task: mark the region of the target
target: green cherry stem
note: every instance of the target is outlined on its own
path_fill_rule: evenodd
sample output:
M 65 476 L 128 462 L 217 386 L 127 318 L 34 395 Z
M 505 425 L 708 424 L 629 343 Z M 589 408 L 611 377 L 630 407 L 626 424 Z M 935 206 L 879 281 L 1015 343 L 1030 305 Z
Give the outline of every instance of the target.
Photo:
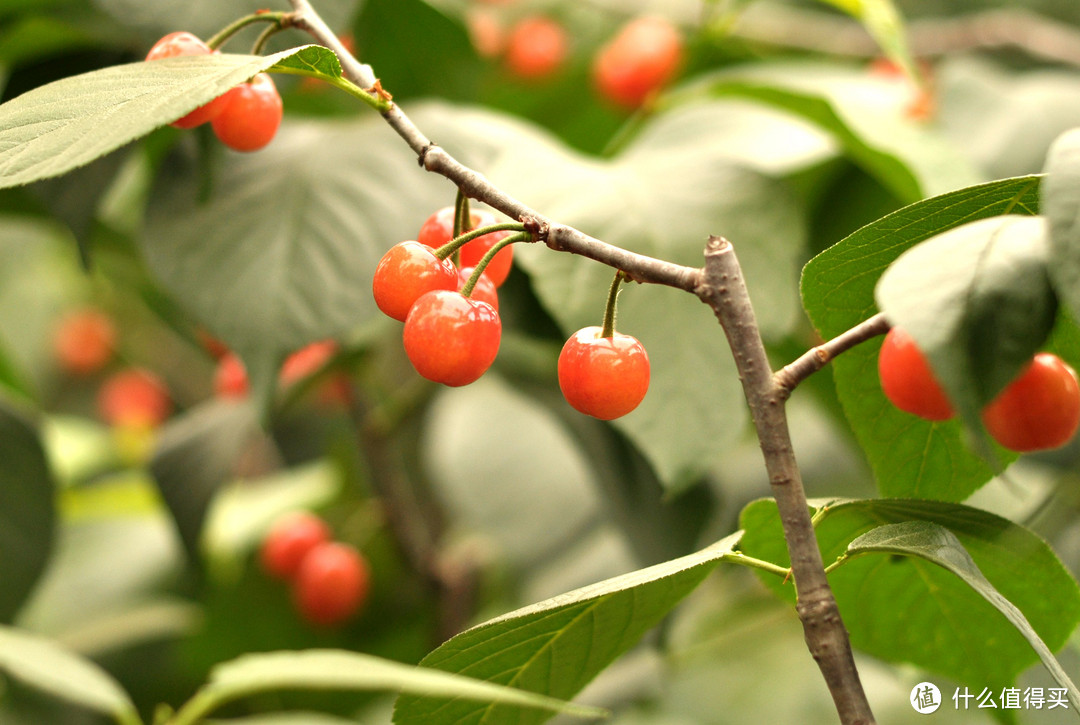
M 294 17 L 293 13 L 285 12 L 273 12 L 266 11 L 254 13 L 240 18 L 226 26 L 207 41 L 207 46 L 212 50 L 217 49 L 239 31 L 248 26 L 260 22 L 266 22 L 271 23 L 275 33 L 290 26 Z
M 790 568 L 782 567 L 767 561 L 748 556 L 738 551 L 723 555 L 722 561 L 752 568 L 771 573 L 785 579 L 789 578 L 791 574 Z
M 525 241 L 531 238 L 531 233 L 524 231 L 520 232 L 507 237 L 494 244 L 477 263 L 472 273 L 466 283 L 461 290 L 461 294 L 466 297 L 470 296 L 482 273 L 497 253 L 505 247 L 516 242 Z
M 511 231 L 520 232 L 524 231 L 524 226 L 519 222 L 504 222 L 477 228 L 456 237 L 442 246 L 435 250 L 435 256 L 442 261 L 450 257 L 469 241 L 493 232 L 502 231 Z
M 455 202 L 455 212 L 452 232 L 454 237 L 460 236 L 468 227 L 470 219 L 470 206 L 469 199 L 459 187 Z
M 624 273 L 620 270 L 616 270 L 615 275 L 608 292 L 601 334 L 601 338 L 610 338 L 614 336 L 616 313 L 617 298 L 620 290 L 620 286 L 625 277 Z

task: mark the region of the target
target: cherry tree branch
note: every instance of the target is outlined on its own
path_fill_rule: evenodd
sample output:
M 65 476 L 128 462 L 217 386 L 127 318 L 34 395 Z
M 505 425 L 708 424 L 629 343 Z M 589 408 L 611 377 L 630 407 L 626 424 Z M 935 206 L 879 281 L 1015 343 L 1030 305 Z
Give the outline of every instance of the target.
M 732 245 L 725 238 L 712 236 L 706 248 L 704 273 L 696 295 L 714 310 L 728 339 L 761 446 L 772 492 L 777 505 L 791 559 L 791 568 L 797 594 L 797 612 L 803 624 L 805 640 L 827 683 L 842 723 L 846 725 L 866 725 L 874 722 L 855 664 L 848 636 L 825 572 L 791 440 L 784 402 L 789 394 L 777 382 L 772 372 L 743 276 Z
M 890 326 L 883 313 L 879 313 L 823 344 L 813 348 L 788 365 L 775 373 L 773 380 L 785 397 L 789 396 L 796 386 L 812 374 L 822 369 L 838 355 L 863 342 L 887 332 Z

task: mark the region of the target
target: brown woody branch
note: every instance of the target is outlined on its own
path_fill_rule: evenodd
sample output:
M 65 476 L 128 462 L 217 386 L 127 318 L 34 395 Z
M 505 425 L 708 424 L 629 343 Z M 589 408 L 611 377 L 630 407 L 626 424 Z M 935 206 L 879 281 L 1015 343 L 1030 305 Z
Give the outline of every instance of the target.
M 887 332 L 890 326 L 883 313 L 878 313 L 827 342 L 813 348 L 774 374 L 774 381 L 786 399 L 798 384 L 814 373 L 822 369 L 838 355 L 867 340 Z

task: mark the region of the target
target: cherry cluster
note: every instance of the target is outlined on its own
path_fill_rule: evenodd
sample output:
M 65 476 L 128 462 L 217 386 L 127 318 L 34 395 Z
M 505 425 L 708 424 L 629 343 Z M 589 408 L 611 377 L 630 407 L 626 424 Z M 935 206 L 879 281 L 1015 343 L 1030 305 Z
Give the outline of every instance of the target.
M 408 358 L 418 373 L 427 379 L 454 387 L 472 383 L 484 374 L 497 357 L 502 332 L 497 291 L 509 273 L 512 263 L 512 243 L 527 238 L 523 230 L 514 235 L 514 224 L 498 225 L 488 212 L 472 212 L 460 235 L 454 236 L 455 220 L 459 212 L 454 206 L 435 211 L 423 224 L 416 239 L 395 244 L 381 259 L 373 277 L 373 294 L 380 311 L 404 323 L 403 343 Z M 604 327 L 587 327 L 572 335 L 563 347 L 558 364 L 559 383 L 565 398 L 577 411 L 608 421 L 631 412 L 644 398 L 649 384 L 649 362 L 644 347 L 634 337 L 614 332 L 614 301 L 620 279 L 618 275 L 609 298 L 609 312 Z M 450 258 L 456 252 L 461 267 L 457 269 Z
M 340 625 L 354 617 L 367 600 L 371 586 L 371 572 L 367 559 L 352 545 L 333 540 L 331 529 L 324 520 L 307 511 L 296 511 L 279 518 L 269 530 L 261 545 L 259 557 L 262 568 L 268 575 L 291 585 L 294 605 L 303 619 L 316 626 L 329 627 Z
M 216 136 L 223 144 L 236 151 L 253 151 L 263 148 L 274 138 L 283 116 L 283 102 L 272 79 L 267 73 L 260 73 L 250 80 L 237 86 L 172 123 L 175 128 L 188 129 L 210 122 Z M 173 57 L 204 55 L 214 53 L 202 40 L 190 33 L 178 31 L 161 38 L 151 49 L 146 57 L 147 61 Z
M 593 56 L 591 66 L 592 85 L 601 97 L 620 108 L 633 110 L 645 104 L 649 98 L 674 78 L 683 63 L 684 44 L 681 32 L 667 20 L 656 16 L 639 16 L 628 21 Z M 516 77 L 529 81 L 539 81 L 553 77 L 566 66 L 571 50 L 570 35 L 563 25 L 553 18 L 542 15 L 521 16 L 507 28 L 504 23 L 505 10 L 473 7 L 466 16 L 473 45 L 482 56 L 501 57 L 508 71 Z
M 1080 426 L 1080 383 L 1074 370 L 1058 356 L 1045 352 L 1037 354 L 1012 382 L 982 410 L 982 419 L 988 433 L 1002 446 L 1019 453 L 1058 448 L 1069 442 Z M 943 421 L 954 417 L 952 406 L 934 375 L 924 355 L 907 332 L 894 326 L 887 334 L 879 354 L 878 366 L 883 392 L 897 408 L 931 421 Z

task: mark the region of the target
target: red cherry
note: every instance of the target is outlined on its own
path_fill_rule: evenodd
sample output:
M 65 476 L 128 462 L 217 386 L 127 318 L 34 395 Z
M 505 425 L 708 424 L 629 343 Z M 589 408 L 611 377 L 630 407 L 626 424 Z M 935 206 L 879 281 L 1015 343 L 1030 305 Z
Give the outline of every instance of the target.
M 270 75 L 265 73 L 259 73 L 250 81 L 234 88 L 229 94 L 228 103 L 212 122 L 214 133 L 221 142 L 233 150 L 244 152 L 254 151 L 265 147 L 275 136 L 283 116 L 282 100 Z
M 375 271 L 373 281 L 373 294 L 377 305 L 386 315 L 401 321 L 405 320 L 411 308 L 418 298 L 427 292 L 435 290 L 457 290 L 457 272 L 450 260 L 440 260 L 435 256 L 433 247 L 417 241 L 405 241 L 394 246 L 382 257 Z
M 327 627 L 338 625 L 352 617 L 366 600 L 370 589 L 370 568 L 365 558 L 354 547 L 338 542 L 326 542 L 313 547 L 303 559 L 296 574 L 293 591 L 295 603 L 302 617 L 311 624 Z
M 882 388 L 887 398 L 899 409 L 931 421 L 942 421 L 951 418 L 954 414 L 952 407 L 942 388 L 935 378 L 923 353 L 919 350 L 911 336 L 899 328 L 893 327 L 886 336 L 879 353 L 878 368 Z
M 114 374 L 104 382 L 98 393 L 97 402 L 100 416 L 107 424 L 124 427 L 155 427 L 161 423 L 171 414 L 172 404 L 164 383 L 151 372 L 137 368 L 131 368 Z
M 406 353 L 418 373 L 429 380 L 456 387 L 474 382 L 488 369 L 496 357 L 501 337 L 501 324 L 498 314 L 490 304 L 464 296 L 456 291 L 437 290 L 426 294 L 416 301 L 405 322 L 403 340 Z
M 57 360 L 63 369 L 75 375 L 89 375 L 102 369 L 111 359 L 114 352 L 117 333 L 111 318 L 103 312 L 89 308 L 70 313 L 60 321 L 54 332 L 53 341 L 54 350 Z
M 419 231 L 417 239 L 420 243 L 436 249 L 451 241 L 455 211 L 453 207 L 444 207 L 431 215 L 424 223 Z M 462 267 L 474 267 L 489 249 L 512 232 L 502 231 L 487 234 L 468 242 L 459 249 L 459 259 Z M 513 255 L 512 244 L 499 251 L 484 270 L 497 288 L 504 282 L 510 271 Z M 470 225 L 463 231 L 468 231 L 497 223 L 494 216 L 487 211 L 479 210 L 470 212 Z
M 290 354 L 283 363 L 279 376 L 281 384 L 287 386 L 311 375 L 324 366 L 338 352 L 338 346 L 335 340 L 330 339 L 312 343 Z
M 295 578 L 305 557 L 317 546 L 330 540 L 332 533 L 329 527 L 322 519 L 307 511 L 296 511 L 285 515 L 276 520 L 268 532 L 260 549 L 260 563 L 265 572 L 271 576 L 283 580 L 291 580 Z
M 475 267 L 486 253 L 498 242 L 513 233 L 509 231 L 500 231 L 487 234 L 466 243 L 459 251 L 459 262 L 464 267 Z M 485 268 L 484 274 L 489 277 L 495 287 L 501 286 L 508 276 L 512 265 L 513 253 L 513 244 L 504 247 L 496 254 Z
M 245 366 L 239 357 L 234 353 L 228 352 L 219 359 L 214 376 L 214 390 L 216 395 L 221 398 L 228 399 L 243 398 L 249 393 L 249 385 Z
M 492 306 L 497 312 L 499 308 L 497 289 L 485 271 L 480 276 L 470 296 L 474 299 L 486 302 Z M 462 267 L 458 272 L 458 291 L 460 291 L 469 280 L 474 271 L 474 267 Z
M 170 57 L 204 55 L 211 54 L 211 50 L 202 40 L 190 33 L 181 31 L 172 33 L 163 37 L 151 48 L 146 57 L 147 61 Z M 222 112 L 231 99 L 232 91 L 229 91 L 172 123 L 175 128 L 190 129 L 212 120 Z
M 559 70 L 566 59 L 568 51 L 568 38 L 566 30 L 558 23 L 548 17 L 534 16 L 521 19 L 511 30 L 507 40 L 505 61 L 509 70 L 518 77 L 531 80 L 539 80 L 549 77 Z
M 680 31 L 663 18 L 644 16 L 633 20 L 624 26 L 612 40 L 598 51 L 592 67 L 593 79 L 598 90 L 603 97 L 622 107 L 634 109 L 640 106 L 654 93 L 674 77 L 683 60 L 683 41 Z
M 580 330 L 569 338 L 563 347 L 558 360 L 558 374 L 560 387 L 568 403 L 579 412 L 604 420 L 611 420 L 627 414 L 636 408 L 645 397 L 649 384 L 650 368 L 648 356 L 643 345 L 634 337 L 616 332 L 612 337 L 601 337 L 602 327 L 590 326 Z
M 1075 371 L 1057 356 L 1050 353 L 1039 353 L 1017 378 L 1006 387 L 983 411 L 982 418 L 988 432 L 1001 445 L 1014 451 L 1025 452 L 1058 448 L 1070 441 L 1080 425 L 1080 384 Z

